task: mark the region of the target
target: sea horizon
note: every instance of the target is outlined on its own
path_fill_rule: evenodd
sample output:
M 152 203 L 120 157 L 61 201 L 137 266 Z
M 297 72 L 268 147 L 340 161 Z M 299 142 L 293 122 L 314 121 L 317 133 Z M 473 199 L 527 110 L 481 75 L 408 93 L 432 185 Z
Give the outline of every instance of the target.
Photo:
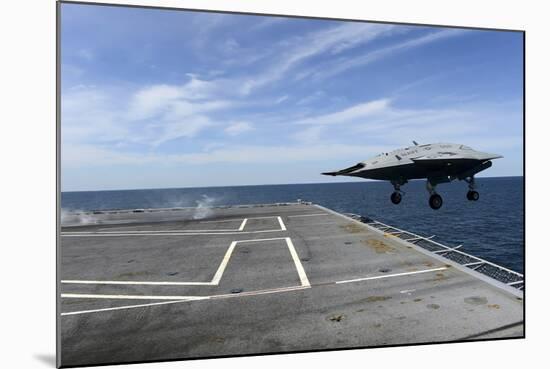
M 361 179 L 354 181 L 324 182 L 309 182 L 287 183 L 277 183 L 255 184 L 224 185 L 214 186 L 195 186 L 161 187 L 134 188 L 112 189 L 84 190 L 77 190 L 59 191 L 62 193 L 95 192 L 127 191 L 156 190 L 192 189 L 226 188 L 241 187 L 270 186 L 299 185 L 310 185 L 333 184 L 358 183 L 375 183 L 388 182 L 382 180 Z M 510 175 L 508 176 L 492 176 L 476 177 L 476 179 L 491 179 L 524 177 L 524 175 Z M 409 182 L 425 181 L 425 179 L 412 179 L 414 180 L 409 180 Z
M 151 189 L 63 192 L 61 196 L 61 213 L 70 212 L 84 212 L 112 210 L 193 207 L 202 210 L 209 207 L 295 202 L 299 199 L 317 204 L 341 213 L 355 213 L 413 232 L 429 236 L 434 234 L 443 243 L 451 246 L 462 244 L 465 251 L 520 272 L 523 272 L 524 226 L 524 176 L 518 176 L 477 178 L 476 182 L 480 196 L 479 201 L 468 201 L 466 197 L 468 186 L 462 181 L 455 181 L 437 186 L 437 192 L 443 197 L 443 207 L 433 211 L 428 204 L 428 194 L 423 180 L 414 180 L 402 187 L 404 193 L 402 203 L 394 206 L 389 199 L 394 187 L 389 182 L 381 181 L 363 181 L 301 184 L 287 184 Z

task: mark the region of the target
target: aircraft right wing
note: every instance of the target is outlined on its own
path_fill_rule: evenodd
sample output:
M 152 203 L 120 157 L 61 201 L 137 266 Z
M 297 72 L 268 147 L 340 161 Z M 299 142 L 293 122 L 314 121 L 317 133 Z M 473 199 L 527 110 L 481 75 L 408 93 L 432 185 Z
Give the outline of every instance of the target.
M 479 161 L 471 158 L 466 158 L 462 156 L 452 152 L 443 152 L 436 155 L 431 155 L 423 156 L 415 158 L 410 158 L 414 163 L 421 166 L 439 167 L 443 167 L 457 163 L 462 163 L 470 161 Z

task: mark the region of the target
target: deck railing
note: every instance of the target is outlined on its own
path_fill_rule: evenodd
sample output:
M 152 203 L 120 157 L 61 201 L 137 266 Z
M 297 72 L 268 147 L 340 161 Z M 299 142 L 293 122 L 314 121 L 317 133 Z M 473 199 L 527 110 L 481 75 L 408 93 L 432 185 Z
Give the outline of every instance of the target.
M 423 236 L 391 226 L 381 222 L 362 216 L 356 214 L 348 213 L 346 215 L 351 217 L 388 234 L 399 238 L 404 241 L 412 243 L 426 250 L 443 257 L 498 281 L 520 290 L 524 290 L 524 275 L 504 267 L 478 257 L 459 250 L 463 246 L 461 245 L 450 247 L 434 240 L 435 235 L 427 236 Z

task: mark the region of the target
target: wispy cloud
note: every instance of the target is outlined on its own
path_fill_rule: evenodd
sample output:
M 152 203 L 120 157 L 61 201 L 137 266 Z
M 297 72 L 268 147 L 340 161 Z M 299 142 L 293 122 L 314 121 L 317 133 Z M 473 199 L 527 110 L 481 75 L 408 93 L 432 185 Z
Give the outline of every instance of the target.
M 174 185 L 190 185 L 186 170 L 193 170 L 197 184 L 206 185 L 225 170 L 224 183 L 239 183 L 246 167 L 265 168 L 264 163 L 275 163 L 272 178 L 281 182 L 294 182 L 297 173 L 311 181 L 323 180 L 318 170 L 300 170 L 311 167 L 329 169 L 365 159 L 374 154 L 409 144 L 412 139 L 422 142 L 441 141 L 461 142 L 511 157 L 505 150 L 521 155 L 521 104 L 508 103 L 522 98 L 514 89 L 521 79 L 521 73 L 514 75 L 514 64 L 507 57 L 505 67 L 498 67 L 512 39 L 486 31 L 476 39 L 477 31 L 398 26 L 378 24 L 183 12 L 177 13 L 158 12 L 147 21 L 163 27 L 144 31 L 142 23 L 104 7 L 92 15 L 96 19 L 73 18 L 65 11 L 62 70 L 62 166 L 82 187 L 95 188 L 78 179 L 80 173 L 94 167 L 94 173 L 115 174 L 122 187 L 129 187 L 151 169 L 160 175 L 147 184 L 165 186 L 163 178 L 172 178 Z M 105 25 L 101 32 L 82 31 L 82 24 Z M 146 42 L 146 50 L 133 47 Z M 179 170 L 165 171 L 165 164 Z
M 283 95 L 285 96 L 282 96 L 275 100 L 275 104 L 279 104 L 287 100 L 288 100 L 289 96 L 287 95 Z
M 251 123 L 247 122 L 237 122 L 230 125 L 223 130 L 229 135 L 232 136 L 236 136 L 250 131 L 254 129 L 253 125 Z
M 81 144 L 83 145 L 65 145 L 62 159 L 63 165 L 70 168 L 80 167 L 84 161 L 90 166 L 146 165 L 154 163 L 200 165 L 218 163 L 234 164 L 308 162 L 312 161 L 342 159 L 353 157 L 367 157 L 381 151 L 388 150 L 390 146 L 380 145 L 369 145 L 371 146 L 341 144 L 293 145 L 262 146 L 242 145 L 221 148 L 206 152 L 198 152 L 186 154 L 132 153 L 126 153 L 91 145 Z
M 385 58 L 404 51 L 444 39 L 465 34 L 467 31 L 456 29 L 447 29 L 439 31 L 433 32 L 426 35 L 388 46 L 382 47 L 353 58 L 340 59 L 325 66 L 316 71 L 303 73 L 301 77 L 311 76 L 316 79 L 325 79 L 344 72 L 350 69 L 365 66 L 380 59 Z
M 95 57 L 95 56 L 94 52 L 91 49 L 85 48 L 81 49 L 77 52 L 77 54 L 78 56 L 86 61 L 93 61 Z
M 325 53 L 335 55 L 357 46 L 371 41 L 392 30 L 393 26 L 387 25 L 360 23 L 347 23 L 342 25 L 314 32 L 292 40 L 290 46 L 287 41 L 283 45 L 282 54 L 269 69 L 258 75 L 247 80 L 242 87 L 242 91 L 246 94 L 255 89 L 285 77 L 287 72 L 304 61 Z
M 312 126 L 294 133 L 291 137 L 302 144 L 306 144 L 317 143 L 321 140 L 321 135 L 325 128 L 326 127 L 320 126 Z
M 311 124 L 318 125 L 337 124 L 352 121 L 370 116 L 381 113 L 388 108 L 390 101 L 389 99 L 381 99 L 362 103 L 352 106 L 340 111 L 328 114 L 303 119 L 296 122 L 298 124 Z
M 267 29 L 273 26 L 281 25 L 283 23 L 287 21 L 287 18 L 279 17 L 261 17 L 261 19 L 257 23 L 250 27 L 250 32 L 256 32 L 261 31 L 265 29 Z
M 388 144 L 397 147 L 414 140 L 425 143 L 446 141 L 451 142 L 471 142 L 473 137 L 488 135 L 503 137 L 503 142 L 510 142 L 509 138 L 505 137 L 499 132 L 501 125 L 512 126 L 521 126 L 521 115 L 514 106 L 518 104 L 511 102 L 494 105 L 471 103 L 465 103 L 451 107 L 427 108 L 403 108 L 388 99 L 380 99 L 354 105 L 336 112 L 295 121 L 294 125 L 298 130 L 292 134 L 292 138 L 304 144 L 327 142 L 357 142 L 357 137 L 362 137 L 365 142 L 375 142 Z M 522 141 L 516 138 L 516 144 Z M 508 148 L 507 143 L 502 149 Z M 308 128 L 298 128 L 304 126 Z
M 311 94 L 304 97 L 303 97 L 296 102 L 296 105 L 307 105 L 312 103 L 326 96 L 326 94 L 323 90 L 318 90 Z
M 63 135 L 65 142 L 80 142 L 84 141 L 101 143 L 112 142 L 127 142 L 144 144 L 156 147 L 166 142 L 183 137 L 189 138 L 194 137 L 203 130 L 221 123 L 211 117 L 212 113 L 237 106 L 238 102 L 228 100 L 218 99 L 217 88 L 213 83 L 191 76 L 189 81 L 181 85 L 171 85 L 163 84 L 146 86 L 135 90 L 120 90 L 90 86 L 82 86 L 70 89 L 63 94 L 62 112 L 63 116 Z

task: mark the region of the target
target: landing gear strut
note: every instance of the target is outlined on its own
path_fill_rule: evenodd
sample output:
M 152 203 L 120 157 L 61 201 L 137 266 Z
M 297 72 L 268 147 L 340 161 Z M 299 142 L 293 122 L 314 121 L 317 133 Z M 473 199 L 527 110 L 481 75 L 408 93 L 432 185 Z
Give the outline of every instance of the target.
M 475 181 L 473 176 L 464 179 L 468 184 L 469 189 L 467 193 L 467 199 L 470 201 L 478 201 L 479 197 L 479 193 L 475 190 Z
M 443 203 L 443 200 L 441 196 L 435 192 L 436 183 L 431 183 L 428 179 L 426 183 L 426 188 L 430 194 L 429 203 L 430 207 L 435 210 L 440 209 Z
M 391 199 L 392 203 L 397 205 L 401 202 L 402 198 L 402 193 L 400 189 L 400 186 L 405 184 L 408 181 L 404 180 L 399 180 L 401 181 L 393 181 L 391 182 L 394 188 L 394 192 L 391 195 Z

